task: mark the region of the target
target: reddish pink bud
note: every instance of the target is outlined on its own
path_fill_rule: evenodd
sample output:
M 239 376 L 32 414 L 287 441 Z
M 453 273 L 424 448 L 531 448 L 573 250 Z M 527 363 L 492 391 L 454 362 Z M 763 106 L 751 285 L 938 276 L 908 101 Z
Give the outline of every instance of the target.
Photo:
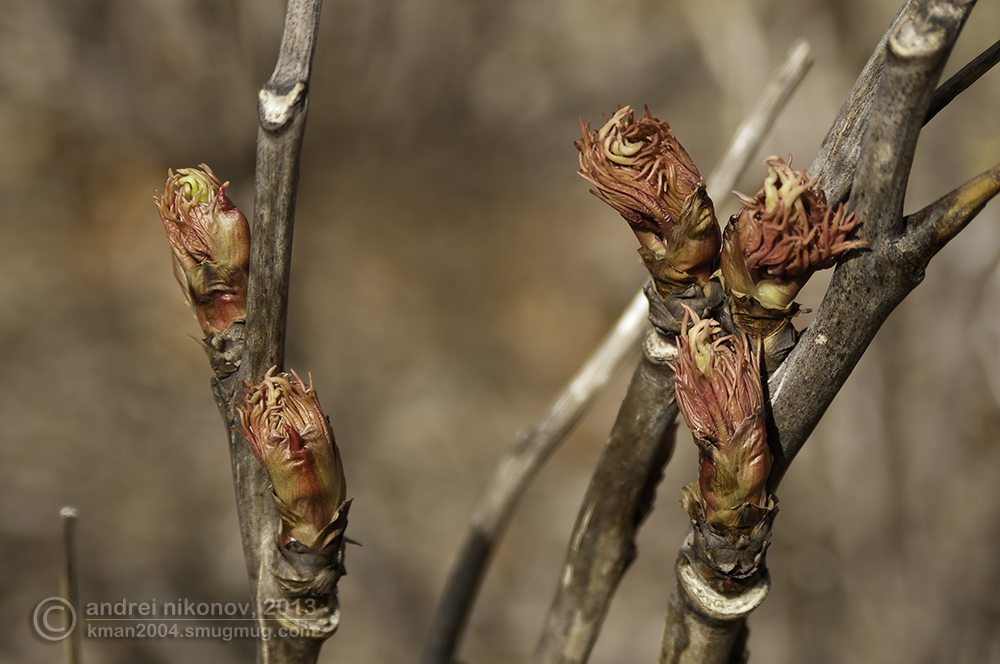
M 745 336 L 721 336 L 720 325 L 712 319 L 701 320 L 688 309 L 695 322 L 689 329 L 687 314 L 682 327 L 686 329 L 678 338 L 678 355 L 675 361 L 675 383 L 677 404 L 701 450 L 700 460 L 699 487 L 708 523 L 715 525 L 737 525 L 744 504 L 764 509 L 768 503 L 766 484 L 771 464 L 765 429 L 759 351 L 752 353 Z
M 817 270 L 832 267 L 843 252 L 866 245 L 862 241 L 846 240 L 846 236 L 859 224 L 855 214 L 845 215 L 842 203 L 835 211 L 827 205 L 825 194 L 815 187 L 816 180 L 808 180 L 804 171 L 795 171 L 780 158 L 770 157 L 764 161 L 769 166 L 769 173 L 760 191 L 753 198 L 737 194 L 744 206 L 731 223 L 723 247 L 722 270 L 728 286 L 738 294 L 752 296 L 767 307 L 780 308 L 788 306 L 811 274 Z
M 256 458 L 267 471 L 282 520 L 281 545 L 294 540 L 313 548 L 320 548 L 325 528 L 333 522 L 346 497 L 346 482 L 340 456 L 327 419 L 322 411 L 311 381 L 308 388 L 295 373 L 274 375 L 273 367 L 257 388 L 245 381 L 246 401 L 240 411 L 241 433 L 249 443 Z
M 246 218 L 231 202 L 224 191 L 229 183 L 221 184 L 207 165 L 202 164 L 197 168 L 169 171 L 163 195 L 154 197 L 173 255 L 174 273 L 202 329 L 208 334 L 224 331 L 234 322 L 245 315 L 250 248 L 250 231 Z
M 647 107 L 642 118 L 636 120 L 630 107 L 626 106 L 615 113 L 598 132 L 592 132 L 589 124 L 582 123 L 583 139 L 574 143 L 580 152 L 580 175 L 596 187 L 592 192 L 619 212 L 629 224 L 643 248 L 656 258 L 666 260 L 674 272 L 706 283 L 714 269 L 721 239 L 712 204 L 705 191 L 704 181 L 694 163 L 674 135 L 668 124 L 652 116 Z

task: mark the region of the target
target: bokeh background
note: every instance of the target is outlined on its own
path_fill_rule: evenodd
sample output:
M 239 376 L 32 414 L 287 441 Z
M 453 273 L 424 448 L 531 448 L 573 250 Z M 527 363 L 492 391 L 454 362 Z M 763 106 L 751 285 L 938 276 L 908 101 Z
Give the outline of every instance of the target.
M 792 154 L 805 167 L 897 5 L 891 0 L 512 0 L 508 2 L 328 0 L 323 8 L 299 193 L 289 330 L 289 365 L 312 374 L 339 441 L 353 498 L 348 574 L 340 583 L 343 621 L 321 661 L 372 664 L 412 662 L 475 502 L 503 451 L 537 417 L 606 331 L 645 278 L 630 231 L 575 175 L 579 116 L 595 122 L 621 104 L 643 105 L 668 121 L 706 174 L 787 48 L 800 36 L 811 40 L 817 62 L 758 157 Z M 224 431 L 212 400 L 197 327 L 180 296 L 152 198 L 170 168 L 209 162 L 243 210 L 251 211 L 257 90 L 273 67 L 285 7 L 279 0 L 1 0 L 0 22 L 0 662 L 53 662 L 62 651 L 30 634 L 30 614 L 38 600 L 56 593 L 60 563 L 60 506 L 79 508 L 78 561 L 83 602 L 248 600 Z M 1000 204 L 995 202 L 931 264 L 926 280 L 890 319 L 785 479 L 770 561 L 774 590 L 751 621 L 751 650 L 757 662 L 1000 662 Z M 631 371 L 626 369 L 572 434 L 532 487 L 494 561 L 460 655 L 471 664 L 524 663 L 533 649 L 555 587 L 575 513 Z M 678 488 L 696 477 L 694 447 L 684 433 L 639 541 L 639 559 L 620 587 L 592 662 L 626 664 L 655 661 L 675 555 L 686 529 Z M 906 206 L 912 212 L 1000 159 L 1000 76 L 994 71 L 938 116 L 921 138 Z M 84 639 L 88 662 L 238 662 L 253 657 L 250 642 Z M 1000 6 L 984 2 L 972 15 L 945 75 L 991 45 L 1000 30 Z M 765 171 L 755 164 L 739 188 L 754 192 Z M 823 290 L 818 278 L 802 301 L 815 308 Z

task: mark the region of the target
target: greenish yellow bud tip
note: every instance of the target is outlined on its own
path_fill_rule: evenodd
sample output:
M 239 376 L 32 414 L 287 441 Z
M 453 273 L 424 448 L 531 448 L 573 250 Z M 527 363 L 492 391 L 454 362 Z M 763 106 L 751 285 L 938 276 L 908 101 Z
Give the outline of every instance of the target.
M 227 183 L 221 183 L 208 166 L 203 164 L 198 168 L 187 168 L 169 171 L 163 194 L 154 198 L 172 253 L 174 273 L 187 301 L 206 336 L 224 331 L 245 315 L 250 253 L 250 229 L 246 218 L 229 199 L 226 193 Z

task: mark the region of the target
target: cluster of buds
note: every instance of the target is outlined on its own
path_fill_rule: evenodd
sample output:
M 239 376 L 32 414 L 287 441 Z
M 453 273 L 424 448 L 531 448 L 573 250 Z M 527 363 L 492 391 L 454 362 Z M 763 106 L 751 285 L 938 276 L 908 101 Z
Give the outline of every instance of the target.
M 199 168 L 187 168 L 169 172 L 163 195 L 153 196 L 173 254 L 174 275 L 207 338 L 224 331 L 245 316 L 250 250 L 250 229 L 246 218 L 229 199 L 225 191 L 228 183 L 221 183 L 208 166 L 202 163 Z
M 294 540 L 312 549 L 323 550 L 342 530 L 335 527 L 346 499 L 346 482 L 340 456 L 327 419 L 322 411 L 310 377 L 310 383 L 307 387 L 296 374 L 275 374 L 272 367 L 258 386 L 243 382 L 246 400 L 239 413 L 242 434 L 250 445 L 257 460 L 267 472 L 282 522 L 279 543 L 282 547 Z
M 789 321 L 796 308 L 793 300 L 807 280 L 815 271 L 832 267 L 840 255 L 849 250 L 864 246 L 864 242 L 845 238 L 859 224 L 855 214 L 845 215 L 842 204 L 835 210 L 828 206 L 824 192 L 816 187 L 816 180 L 809 180 L 804 171 L 794 170 L 779 157 L 765 159 L 769 171 L 761 189 L 753 198 L 738 194 L 744 207 L 732 218 L 724 234 L 721 266 L 734 319 L 741 328 L 765 339 L 765 349 L 768 354 L 780 355 L 782 345 L 786 351 L 794 341 Z
M 657 290 L 664 299 L 695 284 L 706 285 L 716 268 L 721 238 L 711 199 L 707 195 L 704 181 L 697 168 L 666 122 L 653 117 L 647 107 L 643 116 L 636 121 L 633 110 L 627 106 L 620 109 L 595 133 L 581 121 L 583 139 L 574 143 L 580 153 L 580 175 L 597 188 L 591 191 L 619 212 L 629 224 L 641 245 L 639 251 L 657 286 Z
M 677 404 L 700 448 L 700 465 L 696 501 L 708 524 L 720 532 L 735 528 L 750 528 L 760 522 L 768 510 L 767 481 L 771 464 L 765 429 L 759 348 L 754 353 L 744 335 L 722 335 L 720 323 L 710 318 L 700 319 L 691 311 L 694 322 L 688 329 L 685 317 L 684 331 L 678 338 L 678 354 L 674 364 Z

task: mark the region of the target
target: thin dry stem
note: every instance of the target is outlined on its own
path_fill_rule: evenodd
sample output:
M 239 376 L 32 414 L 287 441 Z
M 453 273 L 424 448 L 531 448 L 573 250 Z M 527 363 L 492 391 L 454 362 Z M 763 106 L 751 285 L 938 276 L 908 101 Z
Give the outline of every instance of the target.
M 792 46 L 766 86 L 757 104 L 737 129 L 723 157 L 707 179 L 710 198 L 717 203 L 718 211 L 721 215 L 722 203 L 755 157 L 763 138 L 768 135 L 781 109 L 785 106 L 813 63 L 814 59 L 808 40 L 799 39 Z
M 63 527 L 64 561 L 61 582 L 61 595 L 71 608 L 75 617 L 76 623 L 71 632 L 64 640 L 66 658 L 67 664 L 82 664 L 82 627 L 79 600 L 75 538 L 75 526 L 80 514 L 75 507 L 64 507 L 60 511 Z
M 974 83 L 1000 61 L 1000 39 L 985 51 L 938 87 L 934 94 L 924 120 L 926 124 L 960 94 Z

